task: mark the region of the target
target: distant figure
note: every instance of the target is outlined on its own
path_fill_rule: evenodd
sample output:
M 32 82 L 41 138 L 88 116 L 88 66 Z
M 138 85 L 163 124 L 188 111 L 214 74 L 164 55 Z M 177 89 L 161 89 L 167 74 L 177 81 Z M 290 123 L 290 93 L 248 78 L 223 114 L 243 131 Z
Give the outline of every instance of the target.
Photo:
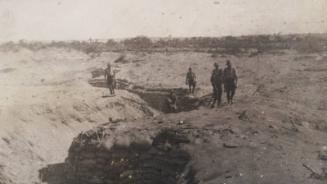
M 112 74 L 111 70 L 111 66 L 112 65 L 108 64 L 106 69 L 105 70 L 105 74 L 104 76 L 106 80 L 109 90 L 111 95 L 115 94 L 115 91 L 114 90 L 116 86 L 115 73 L 113 72 Z
M 177 107 L 177 97 L 176 93 L 172 90 L 171 90 L 169 95 L 167 99 L 168 106 L 169 110 L 169 112 L 177 112 L 178 108 Z
M 216 62 L 214 65 L 215 69 L 212 72 L 211 78 L 211 82 L 213 89 L 213 102 L 211 106 L 213 109 L 217 100 L 217 106 L 220 106 L 221 102 L 222 94 L 223 88 L 222 90 L 223 80 L 223 73 L 222 69 L 219 69 L 219 66 Z
M 237 86 L 238 79 L 237 74 L 235 68 L 233 68 L 230 61 L 228 60 L 227 59 L 226 66 L 227 66 L 224 70 L 223 76 L 224 80 L 224 84 L 225 90 L 227 97 L 228 104 L 233 104 L 233 97 L 234 97 Z
M 189 85 L 189 92 L 190 94 L 194 94 L 194 92 L 196 85 L 196 76 L 194 72 L 193 72 L 191 67 L 190 67 L 188 72 L 186 76 L 186 85 Z

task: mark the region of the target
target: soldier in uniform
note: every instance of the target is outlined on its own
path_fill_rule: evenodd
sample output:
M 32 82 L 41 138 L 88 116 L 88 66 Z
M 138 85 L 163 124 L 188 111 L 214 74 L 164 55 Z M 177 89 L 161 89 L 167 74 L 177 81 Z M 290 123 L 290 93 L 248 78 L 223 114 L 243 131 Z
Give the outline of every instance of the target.
M 171 90 L 167 99 L 168 107 L 169 108 L 169 112 L 177 112 L 178 108 L 177 107 L 177 101 L 178 99 L 176 93 L 172 90 Z
M 106 81 L 111 95 L 112 95 L 116 92 L 114 91 L 116 82 L 115 79 L 115 75 L 114 71 L 112 74 L 111 70 L 111 66 L 112 65 L 108 64 L 106 69 L 105 70 L 105 74 L 104 76 Z
M 224 81 L 224 85 L 227 98 L 228 104 L 233 104 L 233 97 L 234 97 L 237 86 L 238 79 L 237 74 L 235 68 L 232 67 L 230 60 L 227 60 L 226 65 L 227 66 L 224 70 L 223 77 Z
M 214 65 L 215 69 L 212 72 L 211 78 L 211 82 L 213 89 L 213 102 L 211 106 L 213 109 L 217 100 L 217 106 L 220 106 L 221 102 L 222 95 L 223 89 L 222 90 L 223 80 L 223 73 L 222 69 L 219 69 L 219 66 L 216 62 Z
M 194 72 L 193 72 L 191 67 L 190 67 L 188 72 L 186 76 L 186 85 L 189 85 L 189 93 L 194 94 L 194 90 L 196 86 L 196 76 Z

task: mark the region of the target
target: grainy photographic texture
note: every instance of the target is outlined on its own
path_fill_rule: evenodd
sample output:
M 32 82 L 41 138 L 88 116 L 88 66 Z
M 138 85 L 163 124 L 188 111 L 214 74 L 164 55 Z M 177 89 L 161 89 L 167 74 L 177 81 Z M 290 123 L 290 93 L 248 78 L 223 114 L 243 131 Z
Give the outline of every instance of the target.
M 69 0 L 0 0 L 0 184 L 238 184 L 327 184 L 327 0 Z

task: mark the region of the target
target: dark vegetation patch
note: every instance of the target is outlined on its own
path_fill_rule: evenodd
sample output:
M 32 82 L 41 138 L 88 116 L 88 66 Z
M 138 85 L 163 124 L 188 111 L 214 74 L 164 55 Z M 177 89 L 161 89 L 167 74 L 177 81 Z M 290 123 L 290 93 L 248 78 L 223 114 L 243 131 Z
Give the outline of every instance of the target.
M 323 51 L 327 50 L 327 39 L 326 34 L 290 34 L 286 35 L 275 34 L 271 35 L 253 35 L 234 37 L 235 36 L 217 37 L 202 37 L 180 38 L 164 38 L 154 39 L 143 36 L 139 36 L 120 40 L 109 39 L 105 40 L 92 39 L 81 41 L 62 41 L 42 42 L 21 40 L 17 42 L 10 41 L 0 45 L 0 51 L 18 51 L 20 47 L 35 51 L 48 48 L 63 48 L 71 50 L 74 49 L 88 54 L 91 58 L 99 56 L 103 52 L 141 51 L 150 53 L 153 52 L 177 52 L 181 51 L 218 53 L 233 54 L 248 53 L 250 50 L 255 49 L 261 52 L 267 52 L 273 50 L 278 50 L 291 49 L 296 50 L 302 53 L 309 53 Z

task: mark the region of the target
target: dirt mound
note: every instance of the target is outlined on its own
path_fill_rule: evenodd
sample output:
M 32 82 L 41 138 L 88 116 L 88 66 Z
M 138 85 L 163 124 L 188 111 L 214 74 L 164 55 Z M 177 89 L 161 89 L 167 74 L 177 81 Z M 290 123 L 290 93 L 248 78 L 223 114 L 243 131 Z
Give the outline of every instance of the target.
M 195 184 L 193 173 L 188 164 L 191 158 L 189 153 L 182 149 L 181 144 L 185 144 L 189 143 L 187 137 L 176 130 L 166 129 L 161 131 L 153 138 L 149 139 L 145 137 L 136 139 L 130 139 L 128 145 L 117 140 L 113 143 L 108 137 L 113 133 L 108 129 L 99 128 L 94 130 L 80 134 L 74 141 L 69 151 L 69 154 L 65 164 L 64 170 L 67 171 L 65 175 L 58 169 L 53 169 L 54 166 L 46 168 L 40 171 L 42 179 L 51 184 L 56 183 L 65 183 L 112 184 L 122 184 L 126 183 L 145 184 L 172 184 L 176 183 Z M 136 132 L 125 132 L 125 134 L 133 134 Z M 61 163 L 55 167 L 63 166 Z M 124 139 L 129 139 L 132 137 L 127 137 Z M 109 148 L 107 144 L 112 144 Z
M 175 114 L 162 115 L 154 118 L 140 119 L 132 122 L 128 121 L 115 123 L 109 123 L 81 134 L 74 140 L 65 163 L 69 168 L 63 178 L 79 183 L 131 183 L 202 183 L 206 184 L 213 183 L 272 183 L 276 184 L 295 183 L 305 184 L 309 183 L 322 184 L 326 181 L 325 169 L 327 165 L 322 159 L 326 135 L 305 125 L 287 123 L 283 119 L 288 115 L 276 108 L 270 108 L 269 112 L 262 113 L 260 109 L 265 110 L 269 107 L 265 104 L 259 104 L 253 109 L 240 104 L 238 108 L 224 107 L 219 110 L 209 110 L 203 109 Z M 56 172 L 51 176 L 59 176 Z M 315 139 L 311 138 L 314 133 Z

